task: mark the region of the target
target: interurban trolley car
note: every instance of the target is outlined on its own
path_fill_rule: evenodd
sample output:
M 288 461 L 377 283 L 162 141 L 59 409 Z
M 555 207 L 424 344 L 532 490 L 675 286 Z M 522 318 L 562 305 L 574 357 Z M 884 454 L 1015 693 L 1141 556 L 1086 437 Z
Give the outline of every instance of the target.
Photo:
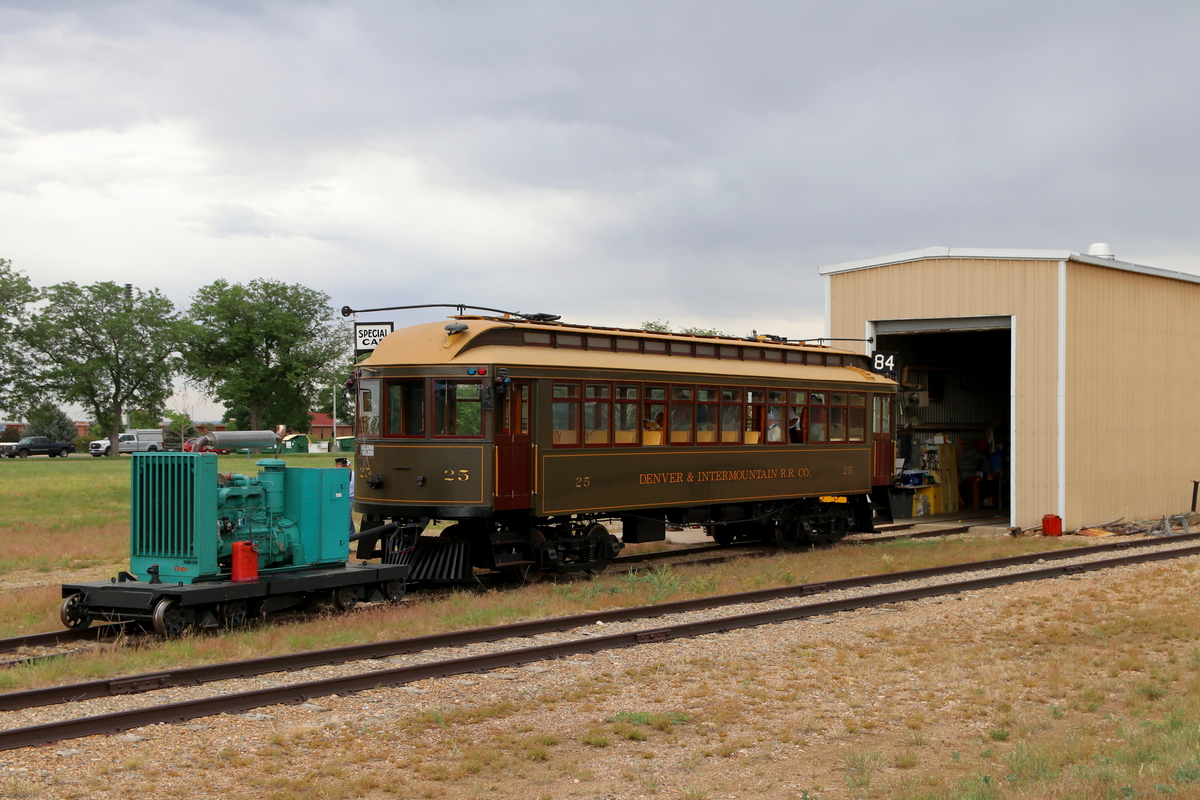
M 785 547 L 838 540 L 849 531 L 872 531 L 872 491 L 889 483 L 893 461 L 891 410 L 897 383 L 869 371 L 864 356 L 831 348 L 760 337 L 741 339 L 595 327 L 525 318 L 458 315 L 445 322 L 416 325 L 389 334 L 356 370 L 357 398 L 355 508 L 363 513 L 357 556 L 411 564 L 410 579 L 455 581 L 490 572 L 510 572 L 530 582 L 549 572 L 601 571 L 625 543 L 661 540 L 670 525 L 703 525 L 720 544 L 740 539 L 774 540 Z M 453 522 L 436 536 L 425 532 L 433 520 Z M 608 531 L 616 521 L 622 529 L 621 541 Z

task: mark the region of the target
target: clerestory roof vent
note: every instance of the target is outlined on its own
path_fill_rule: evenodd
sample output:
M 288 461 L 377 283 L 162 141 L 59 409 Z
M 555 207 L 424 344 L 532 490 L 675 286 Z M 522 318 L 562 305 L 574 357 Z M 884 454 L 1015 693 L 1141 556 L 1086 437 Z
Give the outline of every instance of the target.
M 1115 256 L 1109 244 L 1102 242 L 1098 242 L 1090 245 L 1087 251 L 1087 255 L 1100 258 L 1115 260 Z

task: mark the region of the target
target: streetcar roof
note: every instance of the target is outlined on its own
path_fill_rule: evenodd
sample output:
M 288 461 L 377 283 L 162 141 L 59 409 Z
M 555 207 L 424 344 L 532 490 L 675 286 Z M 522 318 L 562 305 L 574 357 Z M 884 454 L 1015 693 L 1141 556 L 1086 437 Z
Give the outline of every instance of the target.
M 850 382 L 894 386 L 896 382 L 857 366 L 823 366 L 775 361 L 754 361 L 696 356 L 559 347 L 525 344 L 519 336 L 504 333 L 508 330 L 605 336 L 671 342 L 689 341 L 706 344 L 831 354 L 863 359 L 861 354 L 829 347 L 738 338 L 665 333 L 468 316 L 450 318 L 468 327 L 460 333 L 447 332 L 444 320 L 402 328 L 385 337 L 360 367 L 427 366 L 476 363 L 568 369 L 573 368 L 751 377 Z

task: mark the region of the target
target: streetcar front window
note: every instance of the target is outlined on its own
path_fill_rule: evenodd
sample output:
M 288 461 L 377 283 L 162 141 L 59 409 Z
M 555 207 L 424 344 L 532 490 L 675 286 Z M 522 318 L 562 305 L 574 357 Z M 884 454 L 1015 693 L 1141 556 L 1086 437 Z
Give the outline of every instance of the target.
M 386 385 L 387 411 L 387 421 L 385 436 L 424 436 L 425 380 L 419 379 L 398 381 L 389 381 Z
M 481 385 L 479 381 L 457 381 L 435 380 L 433 393 L 434 415 L 434 436 L 471 437 L 482 437 Z
M 360 435 L 371 436 L 377 436 L 380 431 L 380 384 L 379 380 L 360 380 L 358 398 L 358 421 L 357 430 Z

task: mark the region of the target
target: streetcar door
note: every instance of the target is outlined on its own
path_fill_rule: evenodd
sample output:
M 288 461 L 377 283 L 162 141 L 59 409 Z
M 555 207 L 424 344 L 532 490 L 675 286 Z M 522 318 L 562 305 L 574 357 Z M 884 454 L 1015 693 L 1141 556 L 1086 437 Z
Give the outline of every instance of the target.
M 893 478 L 895 455 L 893 441 L 892 421 L 893 397 L 889 395 L 875 394 L 873 398 L 873 455 L 872 486 L 890 485 Z
M 530 397 L 531 387 L 529 381 L 513 380 L 497 406 L 497 417 L 495 429 L 496 477 L 495 509 L 500 510 L 530 508 L 531 504 L 532 443 L 530 432 Z

